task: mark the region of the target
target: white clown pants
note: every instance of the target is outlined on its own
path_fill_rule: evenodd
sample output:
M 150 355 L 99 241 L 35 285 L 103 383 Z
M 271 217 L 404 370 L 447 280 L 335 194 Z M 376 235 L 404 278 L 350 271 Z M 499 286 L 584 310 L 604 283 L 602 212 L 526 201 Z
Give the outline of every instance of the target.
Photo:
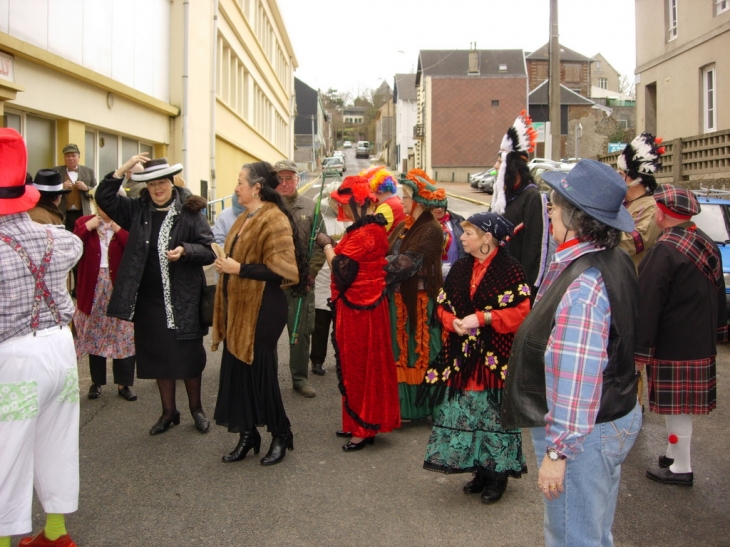
M 77 510 L 79 490 L 79 400 L 78 375 L 74 345 L 70 329 L 66 326 L 49 328 L 29 335 L 15 337 L 0 343 L 0 537 L 32 532 L 32 496 L 34 487 L 46 513 L 71 513 Z

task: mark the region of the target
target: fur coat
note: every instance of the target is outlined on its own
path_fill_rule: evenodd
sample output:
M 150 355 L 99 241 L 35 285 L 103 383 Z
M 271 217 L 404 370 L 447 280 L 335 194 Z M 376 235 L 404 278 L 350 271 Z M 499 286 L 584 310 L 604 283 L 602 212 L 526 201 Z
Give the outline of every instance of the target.
M 274 203 L 266 202 L 250 221 L 236 243 L 231 255 L 231 248 L 238 232 L 246 220 L 248 211 L 244 210 L 238 217 L 228 233 L 225 245 L 225 253 L 241 264 L 263 264 L 275 273 L 283 278 L 282 287 L 298 283 L 299 277 L 291 226 L 287 217 Z M 216 292 L 214 312 L 212 350 L 216 351 L 220 343 L 225 340 L 228 350 L 238 359 L 248 364 L 252 364 L 254 352 L 254 339 L 264 288 L 266 282 L 240 277 L 236 275 L 222 275 L 219 280 Z M 227 297 L 224 296 L 223 284 L 227 282 Z

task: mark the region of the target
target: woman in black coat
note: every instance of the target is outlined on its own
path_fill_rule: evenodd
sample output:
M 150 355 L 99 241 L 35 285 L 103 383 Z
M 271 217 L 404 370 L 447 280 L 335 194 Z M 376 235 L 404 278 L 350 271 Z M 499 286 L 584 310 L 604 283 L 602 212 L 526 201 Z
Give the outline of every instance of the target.
M 150 431 L 151 436 L 163 433 L 172 425 L 181 422 L 175 401 L 176 380 L 183 379 L 187 390 L 190 410 L 197 429 L 205 434 L 209 428 L 209 422 L 201 406 L 201 377 L 207 360 L 202 338 L 208 330 L 200 324 L 199 313 L 201 292 L 205 282 L 203 267 L 216 259 L 211 246 L 214 238 L 202 211 L 206 205 L 205 200 L 173 185 L 173 177 L 183 169 L 181 164 L 169 166 L 165 158 L 149 160 L 143 154 L 131 158 L 114 173 L 110 173 L 98 187 L 95 198 L 101 208 L 118 224 L 130 234 L 107 311 L 110 316 L 134 322 L 138 378 L 157 379 L 163 410 L 162 415 Z M 118 194 L 125 173 L 138 162 L 145 163 L 145 170 L 133 175 L 133 180 L 148 184 L 137 199 L 127 198 Z

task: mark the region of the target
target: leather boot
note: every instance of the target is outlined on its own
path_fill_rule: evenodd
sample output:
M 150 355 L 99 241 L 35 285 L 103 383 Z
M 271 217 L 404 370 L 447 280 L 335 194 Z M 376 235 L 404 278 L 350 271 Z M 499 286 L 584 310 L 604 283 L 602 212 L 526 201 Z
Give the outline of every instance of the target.
M 290 430 L 285 433 L 272 438 L 272 442 L 268 452 L 264 458 L 263 457 L 260 463 L 265 466 L 274 465 L 280 463 L 284 458 L 286 454 L 286 449 L 293 450 L 293 435 Z
M 221 458 L 224 463 L 229 463 L 239 461 L 244 459 L 250 449 L 254 448 L 254 454 L 258 454 L 260 450 L 261 438 L 256 428 L 244 431 L 240 433 L 239 441 L 233 451 Z
M 486 486 L 488 481 L 487 476 L 478 470 L 474 474 L 474 478 L 463 487 L 463 491 L 468 494 L 481 494 L 484 490 Z
M 487 504 L 495 503 L 500 500 L 507 487 L 508 475 L 501 478 L 490 477 L 484 490 L 481 496 L 482 503 Z

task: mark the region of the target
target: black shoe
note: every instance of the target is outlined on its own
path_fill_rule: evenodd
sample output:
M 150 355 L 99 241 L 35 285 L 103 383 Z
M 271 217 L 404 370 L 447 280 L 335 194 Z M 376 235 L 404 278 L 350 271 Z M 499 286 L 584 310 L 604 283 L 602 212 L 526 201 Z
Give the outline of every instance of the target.
M 278 464 L 283 460 L 286 454 L 286 449 L 293 450 L 293 435 L 291 431 L 289 431 L 283 434 L 273 437 L 268 453 L 261 461 L 261 465 L 268 466 Z
M 507 487 L 508 477 L 505 477 L 500 479 L 488 478 L 486 486 L 481 496 L 481 503 L 488 504 L 495 503 L 500 500 Z
M 136 401 L 137 397 L 136 393 L 132 390 L 130 386 L 123 386 L 122 388 L 118 388 L 118 395 L 122 397 L 128 401 Z
M 335 433 L 336 436 L 342 438 L 348 438 L 352 437 L 352 432 L 341 430 L 337 430 Z
M 363 439 L 359 443 L 354 443 L 351 441 L 342 446 L 342 450 L 346 452 L 362 450 L 366 445 L 373 445 L 375 437 L 371 436 Z
M 221 458 L 224 463 L 229 463 L 239 461 L 244 459 L 250 449 L 253 448 L 254 454 L 258 454 L 260 450 L 261 438 L 256 428 L 251 429 L 240 433 L 239 441 L 233 451 Z
M 204 412 L 202 410 L 198 410 L 191 413 L 195 424 L 196 429 L 202 433 L 207 433 L 210 427 L 210 423 Z
M 658 464 L 659 468 L 668 468 L 674 463 L 674 459 L 666 457 L 665 455 L 660 455 L 658 459 Z
M 486 486 L 488 481 L 487 477 L 477 471 L 474 474 L 474 478 L 470 481 L 463 487 L 463 491 L 468 494 L 479 494 L 483 492 Z
M 312 363 L 312 372 L 313 374 L 321 376 L 325 375 L 325 371 L 322 363 Z
M 88 392 L 88 398 L 91 399 L 96 399 L 100 397 L 102 390 L 102 385 L 96 384 L 91 384 L 91 385 Z
M 646 472 L 646 477 L 657 482 L 668 484 L 693 487 L 693 472 L 685 473 L 674 473 L 668 468 L 660 468 L 658 469 L 648 469 Z
M 173 425 L 179 425 L 180 421 L 180 414 L 177 410 L 172 418 L 168 420 L 163 416 L 161 416 L 154 426 L 149 431 L 150 435 L 157 435 L 161 434 L 165 432 Z

